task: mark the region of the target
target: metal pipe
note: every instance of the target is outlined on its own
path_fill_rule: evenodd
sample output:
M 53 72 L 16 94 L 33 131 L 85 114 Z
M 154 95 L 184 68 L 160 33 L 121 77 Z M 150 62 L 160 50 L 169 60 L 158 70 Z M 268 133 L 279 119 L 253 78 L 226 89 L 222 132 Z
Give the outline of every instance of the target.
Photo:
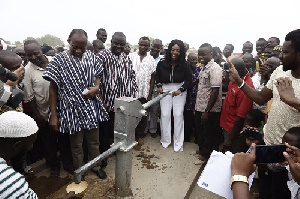
M 117 196 L 124 197 L 132 196 L 131 184 L 132 166 L 132 149 L 131 149 L 127 152 L 122 151 L 118 150 L 116 153 L 116 157 L 115 178 L 115 185 Z
M 85 173 L 85 172 L 91 168 L 96 166 L 96 164 L 103 160 L 103 159 L 107 157 L 116 151 L 121 147 L 123 143 L 121 142 L 119 142 L 115 144 L 110 148 L 106 151 L 101 154 L 92 160 L 87 163 L 76 170 L 74 172 L 74 180 L 76 184 L 77 184 L 81 182 L 81 175 Z
M 173 91 L 169 91 L 167 92 L 162 93 L 164 94 L 160 94 L 156 97 L 146 103 L 141 106 L 145 109 L 146 109 L 150 107 L 161 100 L 162 98 L 169 94 L 172 94 Z

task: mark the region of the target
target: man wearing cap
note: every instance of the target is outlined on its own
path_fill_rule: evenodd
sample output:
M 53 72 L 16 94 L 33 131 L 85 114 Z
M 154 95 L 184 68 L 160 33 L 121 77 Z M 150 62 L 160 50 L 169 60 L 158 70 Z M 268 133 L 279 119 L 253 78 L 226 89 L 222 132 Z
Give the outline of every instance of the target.
M 9 111 L 0 115 L 0 191 L 0 198 L 29 198 L 33 199 L 38 197 L 33 190 L 29 188 L 24 176 L 17 172 L 10 166 L 8 166 L 6 162 L 8 161 L 19 153 L 24 151 L 28 151 L 33 147 L 33 143 L 36 139 L 36 133 L 38 129 L 36 122 L 31 118 L 25 114 L 20 112 L 13 111 Z
M 37 199 L 38 197 L 36 193 L 29 187 L 27 182 L 24 176 L 17 172 L 10 166 L 7 165 L 7 162 L 21 152 L 32 150 L 33 144 L 37 137 L 36 132 L 38 131 L 38 127 L 35 121 L 30 117 L 23 113 L 14 111 L 9 111 L 0 115 L 0 191 L 0 198 L 24 198 Z M 77 199 L 81 198 L 74 195 L 74 192 L 69 192 L 64 199 L 70 198 Z

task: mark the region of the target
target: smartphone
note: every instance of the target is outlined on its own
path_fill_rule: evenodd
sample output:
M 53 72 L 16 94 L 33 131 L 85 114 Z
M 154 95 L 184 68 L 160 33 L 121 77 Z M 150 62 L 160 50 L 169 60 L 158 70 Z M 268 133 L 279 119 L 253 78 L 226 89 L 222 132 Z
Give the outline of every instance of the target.
M 278 145 L 256 145 L 256 164 L 260 164 L 275 163 L 281 163 L 285 161 L 285 159 L 283 155 L 283 152 L 286 151 L 286 146 L 282 144 Z
M 224 71 L 229 72 L 230 66 L 231 65 L 227 62 L 226 61 L 223 65 Z

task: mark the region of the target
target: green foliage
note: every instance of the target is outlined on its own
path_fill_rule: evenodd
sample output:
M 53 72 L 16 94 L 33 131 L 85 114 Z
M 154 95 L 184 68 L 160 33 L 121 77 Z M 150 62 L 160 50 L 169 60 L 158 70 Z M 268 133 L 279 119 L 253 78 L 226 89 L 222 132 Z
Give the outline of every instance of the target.
M 17 45 L 21 45 L 22 43 L 19 41 L 15 41 L 14 43 L 17 47 Z
M 22 43 L 25 43 L 26 40 L 35 40 L 37 38 L 32 37 L 28 37 L 22 41 L 24 42 Z
M 37 38 L 37 40 L 42 46 L 45 43 L 49 45 L 50 46 L 54 46 L 52 47 L 59 46 L 63 46 L 64 44 L 64 42 L 59 38 L 53 35 L 47 34 L 46 35 L 39 38 Z
M 29 40 L 36 39 L 39 44 L 41 45 L 46 44 L 53 47 L 58 46 L 64 46 L 64 42 L 58 37 L 54 36 L 55 35 L 46 34 L 46 35 L 39 38 L 28 37 L 22 42 L 26 42 L 24 41 Z

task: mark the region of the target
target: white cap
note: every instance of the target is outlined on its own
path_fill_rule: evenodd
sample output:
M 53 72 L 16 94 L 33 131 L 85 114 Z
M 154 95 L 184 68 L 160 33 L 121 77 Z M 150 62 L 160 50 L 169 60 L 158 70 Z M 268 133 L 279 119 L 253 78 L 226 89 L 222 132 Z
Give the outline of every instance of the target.
M 38 131 L 38 127 L 36 123 L 32 118 L 25 114 L 21 112 L 12 111 L 8 111 L 0 115 L 0 137 L 9 138 L 27 137 L 37 132 Z

